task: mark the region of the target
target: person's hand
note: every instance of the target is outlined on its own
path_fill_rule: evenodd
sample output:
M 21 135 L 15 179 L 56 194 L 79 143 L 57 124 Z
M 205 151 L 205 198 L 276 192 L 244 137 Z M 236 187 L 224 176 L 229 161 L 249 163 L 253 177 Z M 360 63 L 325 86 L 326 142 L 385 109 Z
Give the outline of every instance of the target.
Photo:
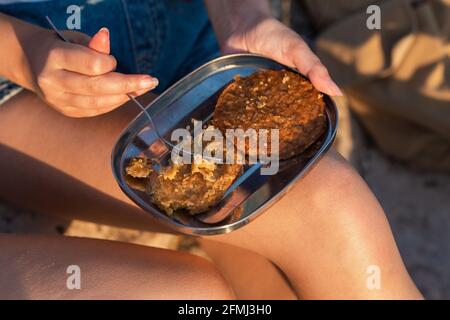
M 289 28 L 274 18 L 270 17 L 259 17 L 252 20 L 248 20 L 243 23 L 220 42 L 223 53 L 228 54 L 233 53 L 246 52 L 264 55 L 286 65 L 296 69 L 309 78 L 312 83 L 318 90 L 323 92 L 332 96 L 338 96 L 343 95 L 341 91 L 331 78 L 326 68 L 299 35 Z
M 147 75 L 130 75 L 114 72 L 117 63 L 115 58 L 110 55 L 110 47 L 109 32 L 106 28 L 102 28 L 91 38 L 83 33 L 68 31 L 62 31 L 71 43 L 67 43 L 57 38 L 54 33 L 45 31 L 43 35 L 35 39 L 28 46 L 28 56 L 30 66 L 34 79 L 34 90 L 45 102 L 64 115 L 72 117 L 90 117 L 106 113 L 120 106 L 129 100 L 127 93 L 138 96 L 156 87 L 158 83 L 157 79 Z

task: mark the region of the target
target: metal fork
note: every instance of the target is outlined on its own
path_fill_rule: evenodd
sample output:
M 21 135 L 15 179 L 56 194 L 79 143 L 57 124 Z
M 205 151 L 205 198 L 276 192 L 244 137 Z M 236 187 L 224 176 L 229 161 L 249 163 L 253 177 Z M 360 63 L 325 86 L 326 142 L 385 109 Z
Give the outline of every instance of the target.
M 158 137 L 164 144 L 170 148 L 178 148 L 170 142 L 165 139 L 159 132 L 152 118 L 145 108 L 135 97 L 128 93 L 126 94 L 130 100 L 134 102 L 134 104 L 140 108 L 143 114 L 145 114 L 149 121 L 151 125 L 155 130 L 156 133 Z M 66 38 L 59 30 L 55 25 L 49 16 L 44 16 L 51 27 L 55 32 L 60 39 L 66 42 L 71 43 L 71 41 Z
M 233 183 L 227 190 L 223 196 L 221 201 L 225 199 L 230 196 L 232 192 L 236 189 L 249 177 L 255 172 L 262 167 L 262 162 L 257 162 L 244 172 L 241 176 L 236 179 Z M 127 93 L 127 95 L 134 104 L 140 108 L 143 114 L 145 114 L 149 121 L 151 125 L 154 129 L 159 139 L 170 149 L 174 149 L 180 151 L 178 147 L 165 139 L 159 132 L 152 118 L 144 106 L 134 97 L 131 94 Z M 66 38 L 53 23 L 49 16 L 44 16 L 51 27 L 55 32 L 60 39 L 66 42 L 71 43 L 71 41 Z M 160 159 L 151 159 L 154 168 L 159 171 L 161 168 L 161 164 Z M 207 223 L 210 218 L 197 217 Z M 224 219 L 227 216 L 232 213 L 232 209 L 223 216 Z M 203 158 L 216 161 L 217 160 L 221 160 L 215 158 L 209 159 L 209 157 L 203 157 Z M 187 151 L 183 150 L 183 152 L 187 152 L 189 155 L 194 155 Z M 164 157 L 166 154 L 165 152 L 160 158 Z

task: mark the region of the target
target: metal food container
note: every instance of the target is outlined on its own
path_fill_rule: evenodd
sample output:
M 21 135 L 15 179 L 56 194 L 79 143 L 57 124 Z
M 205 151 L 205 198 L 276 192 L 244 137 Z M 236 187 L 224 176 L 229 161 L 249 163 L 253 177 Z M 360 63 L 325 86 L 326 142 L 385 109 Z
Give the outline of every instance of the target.
M 149 196 L 144 192 L 131 188 L 126 181 L 125 167 L 133 157 L 146 156 L 150 158 L 159 152 L 160 142 L 154 128 L 148 123 L 148 118 L 143 114 L 138 115 L 121 134 L 112 152 L 112 165 L 113 173 L 120 187 L 127 196 L 151 216 L 166 225 L 182 233 L 193 235 L 210 235 L 226 233 L 237 229 L 252 221 L 278 200 L 297 181 L 310 169 L 331 146 L 335 138 L 337 126 L 337 110 L 333 101 L 325 94 L 326 112 L 328 123 L 326 132 L 316 144 L 297 157 L 281 161 L 278 173 L 274 175 L 261 175 L 259 170 L 250 175 L 231 195 L 220 202 L 214 209 L 214 216 L 209 212 L 201 215 L 210 215 L 215 218 L 205 224 L 205 216 L 192 215 L 178 212 L 170 216 L 151 203 Z M 282 70 L 287 69 L 298 72 L 267 58 L 251 54 L 236 54 L 218 58 L 207 63 L 183 78 L 149 104 L 147 109 L 156 124 L 159 133 L 170 138 L 171 132 L 178 128 L 184 128 L 191 123 L 191 119 L 206 119 L 213 113 L 218 96 L 224 87 L 232 81 L 237 74 L 244 77 L 262 69 Z M 220 218 L 220 211 L 229 211 L 231 207 L 234 213 Z

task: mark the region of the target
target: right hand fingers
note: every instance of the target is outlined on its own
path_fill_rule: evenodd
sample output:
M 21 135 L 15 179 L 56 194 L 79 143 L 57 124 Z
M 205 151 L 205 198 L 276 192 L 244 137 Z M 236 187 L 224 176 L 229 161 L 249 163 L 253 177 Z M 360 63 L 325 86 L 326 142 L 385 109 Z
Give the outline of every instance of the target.
M 70 30 L 63 30 L 59 31 L 64 35 L 64 37 L 72 43 L 82 45 L 87 47 L 89 43 L 92 38 L 88 35 L 84 33 L 76 31 Z
M 123 94 L 115 95 L 111 95 L 87 96 L 68 93 L 64 93 L 58 98 L 62 103 L 76 108 L 83 109 L 89 109 L 102 110 L 109 107 L 117 107 L 123 104 L 129 100 L 128 95 Z M 141 90 L 133 93 L 133 96 L 136 97 L 150 90 L 151 89 Z
M 72 72 L 68 72 L 64 70 L 57 70 L 56 74 L 59 80 L 55 84 L 59 90 L 66 92 L 84 95 L 113 95 L 129 93 L 145 89 L 154 89 L 158 84 L 158 80 L 148 75 L 129 75 L 113 72 L 98 76 L 88 76 Z
M 90 117 L 108 112 L 124 104 L 129 98 L 126 93 L 138 96 L 156 87 L 158 80 L 147 75 L 128 75 L 112 72 L 116 66 L 116 59 L 109 55 L 109 31 L 103 27 L 93 38 L 78 32 L 64 32 L 64 35 L 72 42 L 55 41 L 47 53 L 46 63 L 37 78 L 43 98 L 57 110 L 61 113 L 71 117 Z
M 93 111 L 93 110 L 97 111 L 102 110 L 109 107 L 113 108 L 121 105 L 128 101 L 128 96 L 123 94 L 121 95 L 94 96 L 88 96 L 72 94 L 68 93 L 63 93 L 60 97 L 61 104 L 65 104 L 65 105 L 79 109 L 81 109 Z
M 64 115 L 75 118 L 88 117 L 92 117 L 109 112 L 121 106 L 129 100 L 129 96 L 125 95 L 95 96 L 85 96 L 67 93 L 60 95 L 53 104 L 54 108 Z M 149 91 L 149 89 L 143 89 L 133 93 L 133 96 L 137 97 Z
M 110 56 L 110 47 L 109 30 L 106 28 L 101 28 L 92 38 L 84 33 L 71 31 L 69 30 L 62 31 L 63 35 L 71 42 L 63 44 L 72 44 L 80 46 L 84 48 L 94 49 L 92 50 L 81 50 L 82 54 L 78 53 L 79 57 L 78 64 L 74 64 L 74 55 L 66 55 L 70 52 L 64 52 L 64 50 L 60 49 L 62 59 L 66 58 L 66 63 L 63 63 L 63 69 L 70 71 L 74 71 L 82 74 L 91 75 L 103 74 L 110 71 L 114 70 L 116 66 L 116 62 L 113 56 Z M 94 54 L 90 57 L 87 55 L 92 52 Z M 58 53 L 54 53 L 58 59 Z M 69 49 L 74 47 L 72 45 Z
M 49 60 L 53 62 L 58 69 L 62 69 L 86 75 L 94 76 L 104 74 L 113 71 L 116 67 L 117 63 L 115 58 L 111 55 L 103 54 L 79 44 L 69 43 L 59 41 L 57 46 L 54 46 L 49 53 Z

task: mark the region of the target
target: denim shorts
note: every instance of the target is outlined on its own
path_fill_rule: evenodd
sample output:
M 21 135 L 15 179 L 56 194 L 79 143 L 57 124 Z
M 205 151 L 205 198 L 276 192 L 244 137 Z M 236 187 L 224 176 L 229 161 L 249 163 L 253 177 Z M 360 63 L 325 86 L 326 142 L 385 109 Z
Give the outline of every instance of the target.
M 106 27 L 110 30 L 111 44 L 111 52 L 116 58 L 118 62 L 117 71 L 125 73 L 136 73 L 149 74 L 159 79 L 159 85 L 155 92 L 160 93 L 177 80 L 197 67 L 219 55 L 219 49 L 202 0 L 88 0 L 84 1 L 70 0 L 57 0 L 59 1 L 22 2 L 6 5 L 0 5 L 0 12 L 7 14 L 34 24 L 49 28 L 44 16 L 50 16 L 58 29 L 68 29 L 67 22 L 72 13 L 67 13 L 68 6 L 77 5 L 80 9 L 80 29 L 76 30 L 92 36 L 102 27 Z M 0 103 L 10 97 L 19 88 L 8 81 L 0 79 Z

